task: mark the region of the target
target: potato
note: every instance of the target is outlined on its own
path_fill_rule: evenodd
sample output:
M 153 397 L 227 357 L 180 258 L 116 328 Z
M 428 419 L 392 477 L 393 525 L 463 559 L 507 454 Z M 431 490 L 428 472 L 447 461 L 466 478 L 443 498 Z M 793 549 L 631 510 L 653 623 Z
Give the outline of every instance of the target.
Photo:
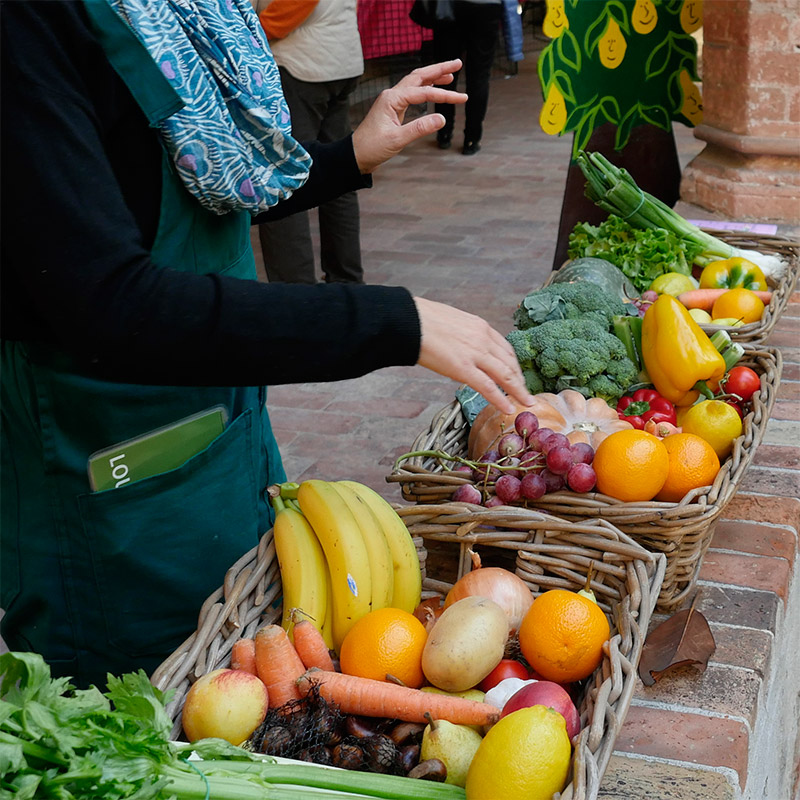
M 422 654 L 422 669 L 428 681 L 435 686 L 448 692 L 460 692 L 474 687 L 495 668 L 502 658 L 509 633 L 509 627 L 507 615 L 498 604 L 487 598 L 479 596 L 467 596 L 446 608 L 434 625 L 430 632 Z

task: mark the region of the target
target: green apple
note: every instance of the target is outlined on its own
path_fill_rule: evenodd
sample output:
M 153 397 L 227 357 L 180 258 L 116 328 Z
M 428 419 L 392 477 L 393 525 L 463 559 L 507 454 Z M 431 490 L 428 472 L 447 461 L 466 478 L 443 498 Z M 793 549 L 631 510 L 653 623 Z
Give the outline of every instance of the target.
M 445 695 L 447 696 L 458 697 L 479 702 L 484 702 L 485 698 L 485 693 L 477 688 L 470 689 L 459 692 L 451 692 L 440 689 L 434 686 L 423 686 L 420 691 Z M 484 730 L 484 726 L 480 725 L 472 725 L 468 726 L 483 736 Z

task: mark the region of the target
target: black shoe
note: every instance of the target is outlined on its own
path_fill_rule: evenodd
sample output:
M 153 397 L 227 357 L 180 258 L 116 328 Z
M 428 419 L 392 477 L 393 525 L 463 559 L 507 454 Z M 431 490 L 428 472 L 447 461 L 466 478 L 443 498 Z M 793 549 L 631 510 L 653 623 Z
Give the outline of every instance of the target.
M 472 155 L 478 152 L 481 148 L 479 141 L 465 141 L 462 150 L 462 155 Z
M 452 134 L 445 134 L 440 132 L 437 136 L 437 142 L 438 148 L 443 150 L 451 148 L 452 140 Z

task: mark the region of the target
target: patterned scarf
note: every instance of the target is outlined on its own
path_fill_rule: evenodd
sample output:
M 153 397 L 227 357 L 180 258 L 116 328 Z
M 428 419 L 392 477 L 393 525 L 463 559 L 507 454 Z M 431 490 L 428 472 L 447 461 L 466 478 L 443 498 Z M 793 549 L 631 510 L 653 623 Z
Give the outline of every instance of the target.
M 280 85 L 280 77 L 262 29 L 249 0 L 107 0 L 119 16 L 131 27 L 186 105 L 159 125 L 162 139 L 187 190 L 205 207 L 219 214 L 247 209 L 254 216 L 289 196 L 306 181 L 312 159 L 290 135 L 290 118 Z

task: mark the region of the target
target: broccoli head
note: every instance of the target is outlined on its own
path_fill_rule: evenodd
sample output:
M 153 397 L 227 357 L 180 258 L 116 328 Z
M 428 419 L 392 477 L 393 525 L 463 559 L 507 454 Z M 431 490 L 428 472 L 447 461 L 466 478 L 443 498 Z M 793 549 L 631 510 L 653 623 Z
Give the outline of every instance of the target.
M 553 320 L 528 329 L 512 331 L 507 337 L 517 355 L 529 389 L 533 393 L 544 391 L 560 391 L 565 388 L 572 388 L 588 396 L 599 396 L 613 403 L 637 380 L 637 369 L 627 356 L 623 343 L 606 329 L 605 325 L 590 316 L 573 319 Z
M 611 294 L 596 284 L 585 282 L 551 284 L 528 294 L 514 313 L 513 320 L 516 327 L 523 330 L 544 322 L 561 319 L 593 319 L 609 330 L 614 316 L 625 316 L 627 306 L 616 296 Z

